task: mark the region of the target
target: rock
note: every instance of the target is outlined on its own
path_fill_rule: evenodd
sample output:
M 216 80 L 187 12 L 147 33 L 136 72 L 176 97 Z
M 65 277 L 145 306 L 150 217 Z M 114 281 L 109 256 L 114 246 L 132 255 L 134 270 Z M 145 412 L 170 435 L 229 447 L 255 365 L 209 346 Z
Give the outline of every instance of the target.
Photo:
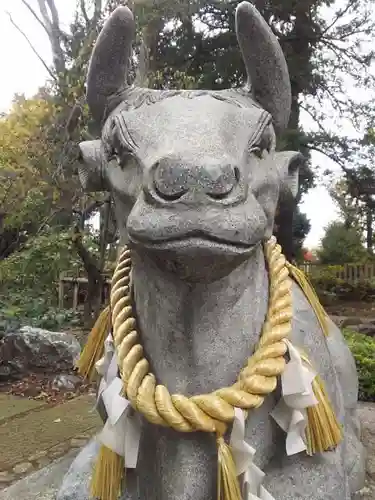
M 319 298 L 323 306 L 326 307 L 333 306 L 340 302 L 339 301 L 337 296 L 334 292 L 321 291 L 319 295 Z
M 375 336 L 375 320 L 368 318 L 353 317 L 337 316 L 330 316 L 331 320 L 341 329 L 345 328 L 349 328 L 350 330 L 371 336 Z
M 63 458 L 58 460 L 44 468 L 32 473 L 0 492 L 0 500 L 56 500 L 56 494 L 61 484 L 63 478 L 76 455 L 76 451 L 73 451 Z
M 27 472 L 28 472 L 33 469 L 33 467 L 32 463 L 28 462 L 24 462 L 26 463 L 21 463 L 16 465 L 13 469 L 13 472 L 16 474 L 24 474 Z
M 355 325 L 359 325 L 362 323 L 362 319 L 354 316 L 355 317 L 347 317 L 343 319 L 341 324 L 340 327 L 343 328 L 350 327 Z
M 69 444 L 68 442 L 64 442 L 54 446 L 54 447 L 48 450 L 48 457 L 54 459 L 62 456 L 66 452 L 67 452 L 69 448 Z
M 61 374 L 57 376 L 56 376 L 54 380 L 53 379 L 52 388 L 55 389 L 63 389 L 72 391 L 81 383 L 81 379 L 78 376 L 66 374 Z
M 370 324 L 366 323 L 368 324 L 363 324 L 359 325 L 357 331 L 360 333 L 362 333 L 369 336 L 375 336 L 375 324 Z
M 37 464 L 39 468 L 48 466 L 51 462 L 53 459 L 48 458 L 50 457 L 44 456 L 46 457 L 41 457 L 41 458 L 37 460 Z
M 47 451 L 43 450 L 41 450 L 32 455 L 27 459 L 31 462 L 33 462 L 39 460 L 47 455 Z
M 0 381 L 7 381 L 17 379 L 30 372 L 45 372 L 68 371 L 72 368 L 80 353 L 80 345 L 74 336 L 70 334 L 53 332 L 41 329 L 29 327 L 24 327 L 17 331 L 8 333 L 0 340 Z
M 0 485 L 4 485 L 3 486 L 15 480 L 15 475 L 12 473 L 8 471 L 1 471 L 0 474 Z
M 346 316 L 338 316 L 330 315 L 330 319 L 340 328 L 344 327 L 343 326 L 343 324 L 347 318 Z
M 60 490 L 55 500 L 90 500 L 89 485 L 94 462 L 99 450 L 99 444 L 96 440 L 92 440 L 79 454 L 72 464 L 68 472 L 65 477 Z
M 79 438 L 72 438 L 70 442 L 70 446 L 73 448 L 80 448 L 86 445 L 88 439 L 86 438 L 83 439 Z

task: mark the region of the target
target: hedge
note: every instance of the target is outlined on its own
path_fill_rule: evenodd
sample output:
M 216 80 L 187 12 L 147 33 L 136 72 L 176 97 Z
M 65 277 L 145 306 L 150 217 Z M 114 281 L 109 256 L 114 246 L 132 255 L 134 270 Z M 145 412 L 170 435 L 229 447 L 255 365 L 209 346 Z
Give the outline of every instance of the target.
M 343 334 L 354 357 L 356 364 L 359 380 L 359 399 L 362 401 L 366 401 L 375 402 L 375 338 L 356 332 L 344 328 Z
M 323 305 L 327 306 L 339 301 L 363 301 L 367 302 L 375 300 L 375 281 L 367 279 L 362 280 L 354 284 L 346 282 L 346 281 L 337 277 L 337 274 L 342 270 L 342 266 L 319 266 L 315 271 L 315 268 L 309 278 L 315 289 Z

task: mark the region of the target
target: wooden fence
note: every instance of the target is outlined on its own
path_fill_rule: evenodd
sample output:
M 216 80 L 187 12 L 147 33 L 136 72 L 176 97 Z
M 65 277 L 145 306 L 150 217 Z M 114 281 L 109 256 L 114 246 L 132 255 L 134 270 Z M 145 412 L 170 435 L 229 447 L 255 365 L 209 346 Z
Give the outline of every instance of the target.
M 62 309 L 67 308 L 76 311 L 79 305 L 85 302 L 87 293 L 88 281 L 86 277 L 71 277 L 61 274 L 59 284 L 59 290 L 58 294 L 59 298 L 59 308 Z M 109 295 L 111 280 L 107 276 L 103 285 L 102 296 L 103 303 L 107 301 Z
M 375 280 L 375 263 L 357 264 L 348 264 L 333 266 L 328 266 L 320 264 L 310 263 L 307 262 L 298 266 L 305 274 L 312 276 L 316 276 L 328 269 L 330 270 L 330 273 L 334 273 L 336 277 L 350 284 L 355 284 L 362 281 Z
M 362 265 L 358 264 L 347 264 L 340 266 L 329 266 L 306 262 L 298 266 L 303 272 L 309 276 L 316 276 L 325 271 L 325 269 L 329 269 L 331 274 L 334 273 L 336 277 L 348 283 L 355 284 L 362 281 L 375 280 L 375 263 L 367 263 Z M 62 310 L 67 307 L 76 310 L 79 305 L 84 303 L 88 282 L 85 277 L 72 277 L 61 275 L 59 285 L 59 306 Z M 111 280 L 110 276 L 106 277 L 102 292 L 103 301 L 107 301 L 109 293 Z

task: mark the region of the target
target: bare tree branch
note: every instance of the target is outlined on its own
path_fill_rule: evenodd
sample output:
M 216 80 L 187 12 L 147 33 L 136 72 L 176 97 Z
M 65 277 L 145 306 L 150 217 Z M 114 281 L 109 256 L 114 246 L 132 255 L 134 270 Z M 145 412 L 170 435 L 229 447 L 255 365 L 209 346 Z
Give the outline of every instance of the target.
M 102 0 L 95 0 L 94 14 L 93 19 L 94 25 L 98 21 L 101 15 L 102 9 Z
M 80 69 L 83 63 L 84 64 L 86 60 L 86 55 L 91 52 L 92 48 L 92 44 L 97 36 L 97 32 L 95 28 L 94 27 L 86 38 L 80 51 L 78 55 L 73 64 L 75 69 Z
M 57 9 L 55 5 L 54 0 L 46 0 L 48 4 L 52 17 L 52 22 L 53 26 L 59 28 L 59 18 Z
M 56 77 L 55 76 L 44 60 L 37 51 L 27 36 L 21 28 L 16 24 L 11 15 L 9 11 L 7 13 L 12 24 L 23 37 L 24 37 L 31 49 L 45 68 L 51 77 L 56 81 Z
M 85 5 L 85 0 L 80 0 L 80 4 L 81 12 L 86 24 L 86 27 L 89 27 L 90 23 L 90 20 L 87 13 Z
M 348 177 L 352 179 L 354 176 L 352 171 L 346 167 L 344 163 L 336 153 L 331 153 L 321 148 L 316 145 L 310 144 L 304 144 L 304 148 L 305 147 L 310 150 L 320 153 L 328 158 L 340 166 L 343 171 Z
M 54 0 L 38 0 L 39 9 L 43 18 L 45 25 L 50 41 L 52 50 L 55 69 L 58 75 L 62 75 L 65 71 L 65 59 L 63 51 L 60 43 L 61 41 L 62 32 L 60 28 L 59 21 L 58 13 L 55 5 Z M 50 16 L 47 9 L 47 8 L 46 1 L 50 11 Z
M 43 220 L 36 233 L 36 236 L 38 236 L 48 224 L 52 221 L 55 216 L 64 211 L 64 208 L 59 208 L 57 209 L 56 209 Z
M 349 0 L 347 4 L 344 8 L 337 12 L 337 14 L 335 18 L 326 28 L 323 32 L 322 35 L 323 36 L 343 17 L 350 9 L 355 2 L 357 0 Z
M 22 2 L 25 6 L 30 12 L 33 16 L 43 28 L 46 32 L 48 36 L 48 31 L 45 25 L 41 19 L 39 17 L 35 11 L 29 4 L 26 0 L 21 0 Z

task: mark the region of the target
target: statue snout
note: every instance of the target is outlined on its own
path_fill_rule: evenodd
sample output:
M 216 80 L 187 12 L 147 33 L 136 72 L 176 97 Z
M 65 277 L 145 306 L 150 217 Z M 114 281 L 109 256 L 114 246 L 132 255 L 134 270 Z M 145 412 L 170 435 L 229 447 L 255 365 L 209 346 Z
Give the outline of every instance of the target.
M 198 162 L 185 160 L 176 156 L 167 156 L 160 159 L 153 164 L 150 170 L 148 184 L 147 188 L 151 196 L 164 202 L 174 202 L 180 200 L 192 198 L 198 193 L 209 201 L 224 202 L 231 201 L 239 196 L 238 190 L 241 180 L 240 169 L 230 162 L 210 159 L 203 159 Z

